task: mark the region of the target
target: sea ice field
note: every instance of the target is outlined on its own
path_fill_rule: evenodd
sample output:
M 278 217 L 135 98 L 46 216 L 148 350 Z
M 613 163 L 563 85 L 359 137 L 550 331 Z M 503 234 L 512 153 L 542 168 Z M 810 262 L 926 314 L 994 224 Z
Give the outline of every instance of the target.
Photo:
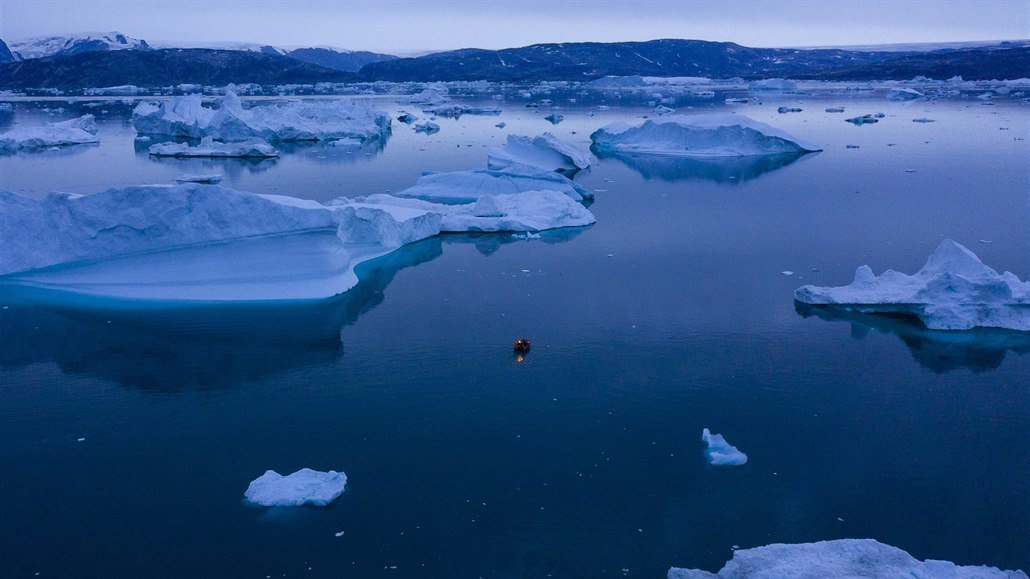
M 673 86 L 623 87 L 607 85 L 376 85 L 364 95 L 239 95 L 234 114 L 250 123 L 217 125 L 241 138 L 264 138 L 278 156 L 234 158 L 200 134 L 168 136 L 154 105 L 145 106 L 153 134 L 137 139 L 133 109 L 169 97 L 0 97 L 0 134 L 23 135 L 0 150 L 0 187 L 5 208 L 71 207 L 60 222 L 34 217 L 39 241 L 0 232 L 0 577 L 665 577 L 695 577 L 798 557 L 832 559 L 851 549 L 879 558 L 869 568 L 945 574 L 956 565 L 1030 571 L 1030 333 L 1003 328 L 931 329 L 907 308 L 827 307 L 862 293 L 847 285 L 904 278 L 923 297 L 921 270 L 937 249 L 966 257 L 953 240 L 1017 290 L 1030 278 L 1030 107 L 1014 88 L 980 99 L 993 85 L 942 87 L 915 83 Z M 207 215 L 204 230 L 118 256 L 135 233 L 169 223 L 161 196 L 203 195 L 232 209 Z M 474 186 L 496 191 L 496 170 L 536 173 L 535 187 L 480 202 L 464 193 Z M 277 121 L 256 108 L 291 103 L 310 141 L 267 137 Z M 319 103 L 354 102 L 372 130 L 327 122 Z M 714 465 L 701 432 L 723 435 L 712 448 L 747 454 Z M 212 278 L 247 294 L 246 301 L 205 289 Z M 810 286 L 831 298 L 795 302 L 795 291 Z M 751 118 L 726 144 L 726 118 Z M 1019 291 L 999 302 L 1015 312 L 1028 307 Z M 122 204 L 88 204 L 80 195 L 108 195 Z M 701 126 L 724 132 L 682 145 Z M 151 211 L 134 214 L 133 195 L 145 195 Z M 208 91 L 202 106 L 217 107 L 223 91 Z M 512 355 L 518 338 L 532 341 L 528 354 Z M 174 219 L 200 219 L 188 202 Z M 78 145 L 43 142 L 54 134 Z M 542 182 L 562 191 L 534 194 Z M 804 145 L 783 146 L 782 134 Z

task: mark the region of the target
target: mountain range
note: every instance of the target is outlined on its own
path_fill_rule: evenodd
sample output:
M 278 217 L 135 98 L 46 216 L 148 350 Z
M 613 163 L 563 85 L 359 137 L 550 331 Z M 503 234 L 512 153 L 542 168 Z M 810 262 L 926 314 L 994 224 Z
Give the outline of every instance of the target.
M 115 32 L 64 37 L 48 37 L 10 43 L 10 51 L 0 40 L 0 89 L 49 88 L 69 89 L 130 84 L 153 87 L 189 83 L 204 84 L 251 83 L 266 84 L 372 81 L 418 82 L 451 81 L 535 82 L 547 80 L 588 81 L 610 75 L 731 77 L 750 79 L 778 77 L 847 80 L 930 78 L 1003 79 L 1030 77 L 1030 40 L 929 50 L 776 49 L 748 47 L 733 43 L 670 39 L 642 42 L 541 44 L 500 50 L 462 49 L 403 59 L 384 54 L 323 48 L 285 49 L 256 44 L 211 44 L 212 48 L 156 48 L 145 42 Z

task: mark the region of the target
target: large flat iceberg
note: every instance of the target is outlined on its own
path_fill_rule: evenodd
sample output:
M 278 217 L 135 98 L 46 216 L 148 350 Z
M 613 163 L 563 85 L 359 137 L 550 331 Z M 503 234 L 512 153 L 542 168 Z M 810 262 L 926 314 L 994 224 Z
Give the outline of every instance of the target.
M 549 190 L 561 192 L 576 200 L 580 200 L 592 197 L 590 193 L 571 180 L 557 173 L 523 166 L 502 170 L 479 169 L 464 171 L 437 173 L 426 173 L 410 188 L 401 191 L 395 194 L 404 197 L 412 197 L 440 203 L 471 203 L 486 195 L 509 195 L 526 191 Z
M 391 122 L 388 114 L 367 104 L 344 99 L 328 101 L 296 101 L 278 105 L 265 105 L 244 109 L 237 95 L 230 90 L 221 101 L 218 109 L 203 106 L 200 95 L 177 97 L 159 104 L 143 102 L 134 109 L 132 120 L 134 128 L 141 135 L 199 139 L 209 137 L 221 141 L 242 141 L 258 138 L 271 142 L 332 140 L 350 138 L 365 140 L 383 139 L 389 131 Z
M 345 490 L 347 479 L 346 473 L 333 471 L 323 472 L 304 468 L 285 477 L 270 469 L 249 484 L 244 496 L 247 503 L 263 506 L 301 506 L 307 504 L 318 506 L 326 506 L 340 496 Z
M 1030 282 L 1024 282 L 1010 272 L 1000 274 L 982 263 L 974 253 L 952 240 L 944 240 L 920 270 L 911 276 L 888 269 L 878 277 L 865 265 L 858 268 L 850 285 L 839 287 L 803 286 L 795 291 L 794 298 L 798 302 L 867 313 L 899 314 L 916 316 L 931 330 L 966 330 L 977 327 L 1030 331 Z
M 903 550 L 869 539 L 841 539 L 801 544 L 775 544 L 734 551 L 732 558 L 717 574 L 695 569 L 671 568 L 667 575 L 668 579 L 817 579 L 836 577 L 861 578 L 978 579 L 1027 579 L 1027 575 L 1021 571 L 1004 571 L 995 567 L 979 566 L 960 566 L 948 561 L 932 560 L 919 561 Z
M 100 142 L 97 136 L 98 129 L 93 115 L 87 115 L 75 119 L 47 124 L 42 126 L 18 128 L 0 134 L 0 153 L 13 152 L 20 150 L 34 150 Z
M 0 190 L 0 284 L 59 297 L 164 302 L 232 302 L 323 299 L 348 291 L 358 283 L 355 267 L 406 245 L 445 232 L 488 231 L 522 232 L 593 224 L 594 216 L 564 193 L 551 190 L 518 192 L 496 198 L 484 196 L 473 203 L 445 205 L 381 194 L 357 200 L 339 199 L 327 205 L 292 197 L 253 194 L 211 185 L 191 183 L 174 186 L 155 185 L 113 189 L 91 195 L 52 194 L 38 201 Z
M 679 115 L 647 120 L 643 124 L 634 126 L 624 122 L 616 122 L 599 129 L 592 134 L 593 148 L 598 154 L 614 153 L 699 157 L 733 157 L 813 152 L 821 150 L 818 146 L 801 140 L 775 128 L 742 115 L 724 114 L 704 114 L 685 116 Z
M 505 146 L 490 148 L 488 152 L 488 168 L 493 169 L 502 169 L 516 165 L 528 166 L 547 171 L 557 171 L 572 172 L 587 168 L 590 164 L 590 154 L 560 140 L 551 133 L 545 133 L 531 139 L 525 136 L 509 135 Z

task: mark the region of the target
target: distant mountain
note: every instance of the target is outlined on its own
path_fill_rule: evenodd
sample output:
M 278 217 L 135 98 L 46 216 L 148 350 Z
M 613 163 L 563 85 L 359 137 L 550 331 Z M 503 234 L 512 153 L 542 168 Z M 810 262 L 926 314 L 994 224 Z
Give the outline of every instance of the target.
M 0 64 L 3 64 L 12 62 L 15 60 L 13 55 L 3 40 L 0 40 Z
M 658 40 L 646 42 L 543 44 L 503 50 L 466 49 L 368 64 L 358 74 L 366 80 L 405 81 L 488 81 L 592 80 L 610 75 L 731 77 L 756 78 L 789 77 L 824 78 L 909 78 L 919 75 L 947 78 L 959 74 L 966 78 L 1015 78 L 1030 75 L 1025 66 L 1020 73 L 1020 60 L 1005 63 L 1005 59 L 1018 55 L 1018 49 L 1004 53 L 999 46 L 937 52 L 861 51 L 834 49 L 781 49 L 751 48 L 732 43 L 691 40 Z
M 0 65 L 0 89 L 47 88 L 69 89 L 126 85 L 130 84 L 145 87 L 160 87 L 188 83 L 214 85 L 233 83 L 280 84 L 356 81 L 355 75 L 300 62 L 284 56 L 241 51 L 198 49 L 165 49 L 161 50 L 129 50 L 110 52 L 93 52 L 64 57 L 39 58 Z
M 835 80 L 909 79 L 918 76 L 941 79 L 959 76 L 966 80 L 982 80 L 1030 78 L 1030 46 L 1003 44 L 995 47 L 958 50 L 946 50 L 902 56 L 879 62 L 836 70 L 797 74 L 796 78 L 813 78 Z
M 301 48 L 287 52 L 286 56 L 304 62 L 346 72 L 358 72 L 363 66 L 372 63 L 398 59 L 396 56 L 364 51 L 343 51 L 325 48 Z
M 125 50 L 149 50 L 150 46 L 143 40 L 132 38 L 117 32 L 108 33 L 67 35 L 31 38 L 11 42 L 9 47 L 15 56 L 15 60 L 23 60 L 59 56 L 70 56 L 83 53 Z

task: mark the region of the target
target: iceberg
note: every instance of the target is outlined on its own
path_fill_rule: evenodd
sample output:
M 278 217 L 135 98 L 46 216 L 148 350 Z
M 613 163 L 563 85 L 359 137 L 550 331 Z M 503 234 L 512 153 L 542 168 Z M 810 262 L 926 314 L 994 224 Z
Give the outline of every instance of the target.
M 647 120 L 641 125 L 634 126 L 624 122 L 616 122 L 599 129 L 592 134 L 593 148 L 596 153 L 626 153 L 696 157 L 730 157 L 813 152 L 821 150 L 818 146 L 801 140 L 775 128 L 742 115 L 724 114 L 673 116 Z
M 797 90 L 797 86 L 795 82 L 789 80 L 776 78 L 766 79 L 753 81 L 749 83 L 749 90 L 754 91 L 779 91 L 784 92 Z
M 322 300 L 348 291 L 359 283 L 356 268 L 408 244 L 449 231 L 528 231 L 593 224 L 594 216 L 565 193 L 553 189 L 512 191 L 498 199 L 478 199 L 464 205 L 447 205 L 385 195 L 367 201 L 342 199 L 326 204 L 290 197 L 247 193 L 212 185 L 188 183 L 174 186 L 155 185 L 112 189 L 88 196 L 54 193 L 37 200 L 0 190 L 0 287 L 78 301 L 130 300 L 167 303 L 193 303 Z
M 434 89 L 425 89 L 412 97 L 409 101 L 414 104 L 432 105 L 439 105 L 450 101 L 449 97 L 442 95 Z
M 459 119 L 462 115 L 498 115 L 502 112 L 499 108 L 485 107 L 476 107 L 464 105 L 451 105 L 447 106 L 440 106 L 422 109 L 424 112 L 443 117 Z
M 488 149 L 488 167 L 492 169 L 502 169 L 515 165 L 529 166 L 548 171 L 576 171 L 587 168 L 590 164 L 590 154 L 562 141 L 549 132 L 531 139 L 525 136 L 509 135 L 505 146 Z
M 889 91 L 887 96 L 888 100 L 897 101 L 904 101 L 925 98 L 925 94 L 916 90 L 907 88 L 891 88 Z
M 364 103 L 347 100 L 319 101 L 298 101 L 277 105 L 267 105 L 244 109 L 237 95 L 231 91 L 227 91 L 217 110 L 203 106 L 200 95 L 177 97 L 157 105 L 146 102 L 141 103 L 133 110 L 132 123 L 138 134 L 180 138 L 201 139 L 207 136 L 220 141 L 243 141 L 258 138 L 271 142 L 284 141 L 311 141 L 356 138 L 363 140 L 384 140 L 389 132 L 391 120 L 388 114 Z
M 76 119 L 52 123 L 39 127 L 31 127 L 19 128 L 0 134 L 0 153 L 7 153 L 22 150 L 35 150 L 100 142 L 97 136 L 98 129 L 93 115 L 86 114 Z
M 732 557 L 720 571 L 713 573 L 694 569 L 670 568 L 667 579 L 737 579 L 756 578 L 802 579 L 832 577 L 908 577 L 926 579 L 1029 579 L 1022 571 L 1004 571 L 995 567 L 979 566 L 959 566 L 949 561 L 931 560 L 919 561 L 903 550 L 869 539 L 841 539 L 837 540 L 798 544 L 774 544 L 748 549 L 735 550 Z
M 347 479 L 346 473 L 333 471 L 322 472 L 304 468 L 285 477 L 270 469 L 250 483 L 244 495 L 246 502 L 261 506 L 299 506 L 307 504 L 318 506 L 326 506 L 340 496 L 345 490 Z
M 708 428 L 704 428 L 701 439 L 707 446 L 705 453 L 708 460 L 712 465 L 721 466 L 738 466 L 747 463 L 747 455 L 728 443 L 722 435 L 718 434 L 711 434 Z
M 542 170 L 530 167 L 519 166 L 503 170 L 479 169 L 464 171 L 425 174 L 411 187 L 394 194 L 400 197 L 411 197 L 445 204 L 472 203 L 485 195 L 509 195 L 526 191 L 543 190 L 559 191 L 577 201 L 593 197 L 590 193 L 571 180 L 555 172 Z
M 440 126 L 435 123 L 427 121 L 427 122 L 414 125 L 414 131 L 417 133 L 434 134 L 440 131 Z
M 169 142 L 152 145 L 149 149 L 149 154 L 158 157 L 201 157 L 260 158 L 279 157 L 278 151 L 263 140 L 257 139 L 236 143 L 215 143 L 211 137 L 206 137 L 196 146 L 190 146 L 190 144 Z
M 952 240 L 944 240 L 919 271 L 910 276 L 890 269 L 876 277 L 870 268 L 864 265 L 857 269 L 854 280 L 850 285 L 839 287 L 802 286 L 793 293 L 796 302 L 831 307 L 849 311 L 915 316 L 930 330 L 967 330 L 978 327 L 1030 331 L 1030 281 L 1024 282 L 1010 272 L 1000 274 L 982 263 L 974 253 Z

